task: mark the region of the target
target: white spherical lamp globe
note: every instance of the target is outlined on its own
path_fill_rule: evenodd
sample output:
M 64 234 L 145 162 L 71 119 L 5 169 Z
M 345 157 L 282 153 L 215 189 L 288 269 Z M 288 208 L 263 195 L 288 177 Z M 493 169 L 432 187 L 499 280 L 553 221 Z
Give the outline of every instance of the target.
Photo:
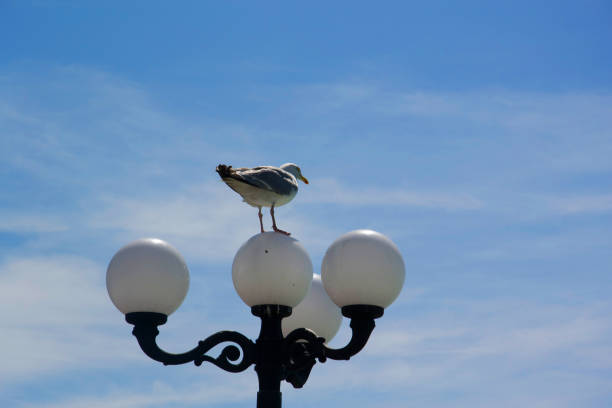
M 311 260 L 302 245 L 295 239 L 283 234 L 275 232 L 266 232 L 255 235 L 243 244 L 236 254 L 232 266 L 232 278 L 237 293 L 248 306 L 270 304 L 294 307 L 304 298 L 310 286 L 313 273 Z
M 338 238 L 328 249 L 323 259 L 321 275 L 324 287 L 332 300 L 340 307 L 352 305 L 372 305 L 385 308 L 391 304 L 399 295 L 405 279 L 405 269 L 402 257 L 396 245 L 387 237 L 375 231 L 369 230 L 357 230 L 345 234 Z
M 159 239 L 147 238 L 134 241 L 121 248 L 113 257 L 108 267 L 106 278 L 107 290 L 114 305 L 124 314 L 135 312 L 155 312 L 169 315 L 177 309 L 185 298 L 189 285 L 189 271 L 183 258 L 177 250 L 166 242 Z
M 313 278 L 311 286 L 305 298 L 294 308 L 290 316 L 282 320 L 282 332 L 285 337 L 292 331 L 298 328 L 306 328 L 311 330 L 317 334 L 317 336 L 325 338 L 326 343 L 332 340 L 338 331 L 342 320 L 342 316 L 340 308 L 331 300 L 325 291 L 320 276 L 315 274 Z

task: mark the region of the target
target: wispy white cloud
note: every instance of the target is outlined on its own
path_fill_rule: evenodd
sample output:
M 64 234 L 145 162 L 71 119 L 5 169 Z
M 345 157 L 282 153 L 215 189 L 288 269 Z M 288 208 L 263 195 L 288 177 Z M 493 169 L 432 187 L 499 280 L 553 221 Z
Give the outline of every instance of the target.
M 308 385 L 312 389 L 330 392 L 334 389 L 359 389 L 366 388 L 383 392 L 393 389 L 394 397 L 390 397 L 390 404 L 416 400 L 432 393 L 461 393 L 465 397 L 450 400 L 448 406 L 487 406 L 495 399 L 527 403 L 563 403 L 558 406 L 574 406 L 582 401 L 609 395 L 606 381 L 598 381 L 599 372 L 612 368 L 610 340 L 612 333 L 612 322 L 608 315 L 609 305 L 591 304 L 576 308 L 546 305 L 538 302 L 518 302 L 501 300 L 483 301 L 475 300 L 461 307 L 426 314 L 412 313 L 411 318 L 391 321 L 381 321 L 363 351 L 352 359 L 350 365 L 332 361 L 316 371 Z M 518 384 L 524 397 L 516 399 L 516 387 L 504 387 L 500 384 Z M 566 385 L 561 397 L 557 385 L 562 383 Z M 490 387 L 492 393 L 482 392 Z M 510 403 L 501 406 L 515 406 Z
M 486 241 L 481 248 L 468 250 L 460 255 L 464 258 L 477 261 L 493 261 L 540 260 L 545 259 L 554 260 L 563 257 L 571 257 L 578 259 L 588 255 L 590 251 L 608 248 L 612 243 L 612 238 L 605 228 L 596 225 L 587 227 L 579 226 L 566 231 L 534 233 L 528 236 L 505 235 L 493 236 Z
M 13 212 L 4 212 L 0 211 L 0 231 L 15 232 L 19 233 L 28 232 L 43 233 L 63 231 L 68 229 L 68 225 L 58 217 L 54 215 L 50 216 L 46 216 L 39 214 L 21 214 Z
M 210 259 L 229 259 L 241 244 L 244 237 L 248 237 L 258 231 L 257 210 L 241 202 L 240 198 L 229 192 L 222 183 L 211 185 L 201 185 L 170 195 L 158 195 L 144 199 L 117 197 L 103 199 L 101 210 L 92 215 L 89 225 L 92 229 L 117 231 L 118 240 L 124 242 L 128 239 L 150 236 L 164 238 L 189 255 Z
M 172 194 L 155 195 L 144 199 L 132 197 L 107 197 L 102 200 L 99 208 L 87 217 L 88 227 L 94 230 L 110 231 L 118 245 L 137 238 L 151 236 L 161 238 L 171 243 L 191 259 L 208 262 L 212 261 L 231 260 L 239 247 L 251 236 L 259 232 L 259 223 L 256 209 L 244 203 L 240 197 L 220 181 L 191 186 Z M 324 222 L 284 207 L 276 211 L 276 217 L 280 226 L 290 231 L 311 250 L 321 251 L 324 245 L 328 245 L 341 233 L 325 226 Z M 263 225 L 271 224 L 270 217 L 266 212 Z
M 340 184 L 338 180 L 329 178 L 315 180 L 312 184 L 311 191 L 301 200 L 306 203 L 328 204 L 358 206 L 401 206 L 430 208 L 448 210 L 475 210 L 485 206 L 482 201 L 467 193 L 438 192 L 416 191 L 401 188 L 389 189 L 363 186 L 352 189 Z
M 3 335 L 0 339 L 0 350 L 18 358 L 3 358 L 4 362 L 0 368 L 0 383 L 14 382 L 44 374 L 85 366 L 104 366 L 109 364 L 108 357 L 109 349 L 123 359 L 133 359 L 126 346 L 130 340 L 127 336 L 115 337 L 113 328 L 117 315 L 107 297 L 103 285 L 104 269 L 85 258 L 66 256 L 19 258 L 5 260 L 0 266 L 0 296 L 6 306 L 0 312 Z
M 308 121 L 324 121 L 326 126 L 319 126 L 315 129 L 330 127 L 334 131 L 325 136 L 343 143 L 347 132 L 358 132 L 363 137 L 374 131 L 377 135 L 371 146 L 374 150 L 377 141 L 383 143 L 390 139 L 422 140 L 426 144 L 438 138 L 453 142 L 439 147 L 443 149 L 463 149 L 451 157 L 463 157 L 464 161 L 484 164 L 480 174 L 473 174 L 479 181 L 488 180 L 503 182 L 539 178 L 544 174 L 565 173 L 573 174 L 588 171 L 610 171 L 612 167 L 609 158 L 612 154 L 610 131 L 612 127 L 612 94 L 596 92 L 523 92 L 501 89 L 484 89 L 458 92 L 430 91 L 397 87 L 381 81 L 354 81 L 299 86 L 265 90 L 277 100 L 291 99 L 291 104 L 276 107 L 309 130 Z M 381 121 L 396 126 L 380 126 Z M 436 136 L 431 136 L 432 126 L 436 131 Z M 468 149 L 470 156 L 461 156 Z M 432 154 L 421 148 L 420 153 Z M 372 122 L 376 128 L 370 128 Z
M 612 322 L 606 318 L 577 317 L 558 322 L 540 322 L 524 327 L 513 327 L 504 332 L 489 333 L 487 337 L 481 339 L 472 347 L 467 347 L 463 352 L 476 357 L 482 357 L 494 355 L 501 356 L 505 359 L 512 358 L 521 358 L 525 360 L 537 359 L 542 360 L 552 357 L 557 358 L 560 352 L 569 358 L 569 355 L 582 356 L 581 350 L 594 345 L 601 345 L 605 343 L 612 332 Z M 601 356 L 594 360 L 581 358 L 581 365 L 585 367 L 593 365 L 599 365 Z M 608 359 L 608 363 L 612 363 L 612 360 Z
M 376 114 L 387 116 L 405 116 L 469 120 L 486 124 L 497 124 L 506 128 L 543 131 L 554 137 L 571 137 L 578 141 L 582 137 L 604 136 L 612 119 L 612 95 L 604 93 L 572 92 L 554 93 L 522 92 L 500 89 L 486 89 L 457 92 L 428 91 L 390 87 L 383 82 L 358 81 L 352 82 L 309 85 L 293 88 L 295 94 L 303 99 L 321 98 L 329 103 L 316 106 L 315 109 L 364 111 L 369 115 Z M 532 133 L 533 138 L 540 135 Z
M 169 183 L 169 179 L 203 177 L 202 166 L 208 166 L 211 175 L 217 160 L 240 158 L 249 147 L 242 147 L 251 131 L 238 123 L 227 123 L 202 115 L 188 122 L 177 112 L 171 113 L 162 107 L 149 92 L 135 82 L 94 69 L 77 66 L 50 67 L 43 79 L 11 72 L 0 84 L 0 152 L 2 167 L 12 174 L 32 176 L 44 187 L 61 186 L 67 195 L 77 188 L 82 192 L 117 190 L 127 181 L 144 189 L 147 185 Z M 183 163 L 189 163 L 190 172 L 184 171 Z M 54 103 L 36 102 L 49 100 Z
M 341 173 L 325 179 L 321 171 L 290 205 L 278 211 L 280 225 L 302 240 L 310 251 L 321 253 L 341 232 L 336 221 L 308 213 L 317 204 L 353 211 L 360 223 L 365 207 L 448 210 L 480 217 L 479 222 L 494 225 L 500 212 L 507 222 L 529 215 L 541 226 L 547 216 L 608 213 L 612 208 L 610 194 L 575 195 L 563 184 L 558 192 L 533 195 L 533 180 L 547 181 L 552 173 L 560 185 L 565 175 L 593 171 L 610 171 L 612 151 L 609 135 L 612 102 L 610 96 L 590 94 L 540 94 L 493 91 L 442 93 L 392 89 L 376 83 L 338 84 L 290 89 L 283 94 L 263 92 L 270 104 L 283 105 L 270 116 L 281 118 L 274 134 L 281 135 L 271 146 L 256 143 L 267 123 L 255 121 L 187 120 L 160 107 L 141 85 L 91 70 L 73 67 L 56 72 L 53 87 L 41 87 L 43 96 L 51 94 L 54 106 L 34 106 L 9 92 L 0 92 L 1 161 L 13 172 L 35 178 L 37 189 L 48 189 L 76 205 L 50 208 L 42 216 L 40 209 L 10 208 L 2 212 L 0 231 L 39 233 L 49 253 L 67 253 L 63 232 L 69 231 L 73 241 L 96 235 L 106 247 L 118 247 L 138 237 L 155 236 L 168 240 L 189 258 L 199 261 L 228 261 L 245 239 L 258 231 L 257 212 L 216 179 L 213 169 L 218 159 L 239 163 L 274 158 L 294 132 L 321 138 L 333 155 L 341 156 L 349 140 L 339 128 L 365 116 L 385 122 L 423 120 L 438 124 L 441 132 L 464 142 L 447 145 L 470 151 L 453 156 L 457 163 L 475 164 L 464 183 L 457 186 L 441 181 L 463 166 L 431 160 L 427 168 L 440 167 L 441 177 L 430 184 L 399 181 L 392 187 L 346 181 Z M 560 308 L 551 314 L 538 314 L 548 303 L 535 303 L 453 305 L 448 311 L 419 316 L 428 306 L 404 302 L 397 323 L 382 321 L 365 350 L 349 363 L 328 361 L 323 368 L 316 366 L 305 391 L 284 390 L 298 404 L 319 392 L 336 393 L 369 386 L 393 391 L 388 406 L 404 406 L 410 393 L 426 389 L 431 393 L 462 392 L 484 397 L 462 399 L 464 406 L 540 406 L 563 406 L 563 399 L 581 407 L 580 390 L 599 396 L 604 392 L 593 371 L 611 369 L 609 304 L 601 308 L 607 313 L 590 313 L 588 301 L 574 309 Z M 0 267 L 0 296 L 7 305 L 1 315 L 3 335 L 0 348 L 24 359 L 6 357 L 0 371 L 0 383 L 32 381 L 43 375 L 78 368 L 95 371 L 99 368 L 121 369 L 119 361 L 151 363 L 143 358 L 106 295 L 103 281 L 104 267 L 80 255 L 4 259 Z M 116 392 L 70 396 L 31 407 L 127 407 L 208 405 L 253 399 L 255 378 L 247 375 L 242 393 L 242 379 L 231 379 L 231 386 L 218 382 L 200 391 L 196 385 L 157 384 L 153 389 L 130 391 L 115 383 Z M 609 245 L 606 230 L 586 229 L 509 237 L 502 233 L 490 239 L 485 248 L 457 256 L 503 260 L 557 258 L 560 253 L 577 253 L 583 245 Z M 339 159 L 349 167 L 337 166 L 337 172 L 359 170 L 361 160 Z M 388 127 L 396 139 L 407 138 L 405 127 Z M 401 174 L 402 161 L 394 161 L 387 170 Z M 550 384 L 557 381 L 565 387 L 561 399 Z M 328 164 L 313 154 L 312 169 Z M 425 148 L 430 155 L 438 155 L 439 145 Z M 24 193 L 18 205 L 26 207 L 30 200 Z M 466 240 L 474 239 L 479 230 L 466 232 Z M 412 139 L 430 136 L 422 128 Z M 38 95 L 35 82 L 25 94 Z M 5 199 L 21 192 L 0 192 Z M 298 125 L 285 119 L 298 114 Z M 108 361 L 109 348 L 116 359 Z
M 153 383 L 150 389 L 142 390 L 122 390 L 103 395 L 87 396 L 71 396 L 61 401 L 26 404 L 22 408 L 79 408 L 83 407 L 102 408 L 134 408 L 157 407 L 168 407 L 218 406 L 222 404 L 229 404 L 249 400 L 256 400 L 256 391 L 253 382 L 245 381 L 244 377 L 234 378 L 231 384 L 222 385 L 210 377 L 205 385 L 193 383 L 179 387 L 165 382 L 157 381 Z
M 550 198 L 550 206 L 562 214 L 573 214 L 596 213 L 603 213 L 612 211 L 612 194 L 603 194 L 599 195 L 589 195 L 558 198 Z

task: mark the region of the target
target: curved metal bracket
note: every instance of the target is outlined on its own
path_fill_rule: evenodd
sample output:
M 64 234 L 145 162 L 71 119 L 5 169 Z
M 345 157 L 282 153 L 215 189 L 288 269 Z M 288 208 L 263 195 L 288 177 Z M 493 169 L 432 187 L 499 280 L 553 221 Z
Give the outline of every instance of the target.
M 375 326 L 375 319 L 381 317 L 385 311 L 382 307 L 367 305 L 351 305 L 342 308 L 342 314 L 351 319 L 352 336 L 347 345 L 336 350 L 325 346 L 325 339 L 306 328 L 296 329 L 283 338 L 281 330 L 281 319 L 291 314 L 291 307 L 276 305 L 259 305 L 252 308 L 253 314 L 262 318 L 262 329 L 256 344 L 240 333 L 232 331 L 223 331 L 216 333 L 201 341 L 190 351 L 180 354 L 172 354 L 161 349 L 155 341 L 159 333 L 158 326 L 165 324 L 167 320 L 167 315 L 151 312 L 137 312 L 125 314 L 127 322 L 134 325 L 133 333 L 144 353 L 151 358 L 166 365 L 177 365 L 192 362 L 199 367 L 205 360 L 229 372 L 241 372 L 254 363 L 260 380 L 260 393 L 262 398 L 272 393 L 275 401 L 280 401 L 280 381 L 285 380 L 300 389 L 306 382 L 317 360 L 322 363 L 328 358 L 336 360 L 348 360 L 363 349 Z M 224 347 L 216 358 L 205 354 L 216 346 L 225 342 L 234 343 Z
M 383 315 L 384 309 L 378 306 L 364 305 L 352 305 L 342 307 L 342 314 L 351 319 L 350 326 L 352 331 L 352 335 L 349 342 L 345 347 L 338 349 L 332 349 L 324 346 L 324 351 L 326 356 L 331 359 L 338 360 L 348 360 L 354 355 L 358 353 L 363 349 L 375 327 L 375 320 Z
M 302 328 L 293 331 L 287 335 L 283 341 L 283 359 L 286 371 L 285 380 L 289 382 L 296 388 L 301 388 L 306 382 L 312 368 L 317 360 L 323 364 L 327 358 L 335 360 L 348 360 L 363 349 L 375 327 L 375 319 L 381 317 L 385 311 L 382 307 L 367 305 L 351 305 L 342 308 L 342 314 L 351 319 L 352 336 L 348 344 L 340 349 L 331 349 L 324 344 L 325 338 L 317 337 L 315 333 L 310 330 Z
M 293 385 L 294 388 L 302 388 L 306 382 L 316 361 L 325 362 L 326 358 L 324 352 L 325 347 L 324 344 L 325 339 L 316 335 L 313 331 L 304 328 L 300 328 L 291 332 L 283 339 L 282 350 L 282 359 L 285 365 L 285 380 Z
M 126 314 L 126 321 L 134 325 L 133 334 L 137 339 L 142 350 L 149 357 L 166 365 L 177 365 L 192 362 L 199 367 L 205 360 L 227 371 L 234 372 L 239 372 L 243 371 L 255 362 L 255 344 L 249 339 L 240 333 L 232 331 L 222 331 L 214 334 L 204 340 L 198 342 L 197 346 L 188 352 L 177 354 L 168 353 L 160 348 L 156 342 L 156 338 L 159 333 L 157 326 L 165 324 L 168 316 L 160 313 L 148 312 L 135 312 Z M 230 342 L 236 344 L 225 346 L 216 358 L 205 354 L 216 346 L 225 342 Z

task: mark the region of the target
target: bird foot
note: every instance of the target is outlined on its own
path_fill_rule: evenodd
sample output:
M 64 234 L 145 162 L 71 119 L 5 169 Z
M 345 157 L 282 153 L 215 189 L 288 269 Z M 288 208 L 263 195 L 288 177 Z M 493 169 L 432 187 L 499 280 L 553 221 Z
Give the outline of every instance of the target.
M 273 229 L 275 232 L 284 234 L 288 236 L 292 235 L 290 233 L 280 229 L 276 227 L 273 227 Z

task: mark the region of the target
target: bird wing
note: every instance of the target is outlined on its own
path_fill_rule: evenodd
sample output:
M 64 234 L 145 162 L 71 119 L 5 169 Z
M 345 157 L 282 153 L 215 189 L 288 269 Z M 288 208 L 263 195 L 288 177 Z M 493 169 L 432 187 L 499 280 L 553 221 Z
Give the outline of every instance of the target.
M 269 166 L 261 166 L 252 168 L 232 168 L 230 177 L 261 189 L 273 192 L 280 195 L 291 195 L 297 188 L 297 182 L 294 176 L 282 169 Z

